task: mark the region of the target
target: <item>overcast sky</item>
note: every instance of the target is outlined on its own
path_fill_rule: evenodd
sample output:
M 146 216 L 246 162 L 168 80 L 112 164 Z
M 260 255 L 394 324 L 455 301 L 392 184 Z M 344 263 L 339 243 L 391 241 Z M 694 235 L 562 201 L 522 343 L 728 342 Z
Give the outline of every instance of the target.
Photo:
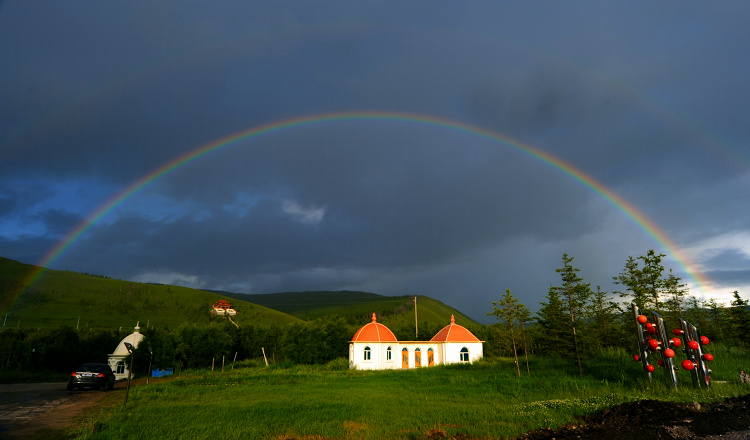
M 663 262 L 688 284 L 692 295 L 726 301 L 732 290 L 750 298 L 750 2 L 251 2 L 178 1 L 7 1 L 0 4 L 0 256 L 37 265 L 98 210 L 131 185 L 178 157 L 225 137 L 268 124 L 329 113 L 383 112 L 415 115 L 410 118 L 320 119 L 308 125 L 281 125 L 278 130 L 244 140 L 188 162 L 134 192 L 48 261 L 51 268 L 106 275 L 114 278 L 252 293 L 310 290 L 362 290 L 385 295 L 428 294 L 482 321 L 507 287 L 534 311 L 558 278 L 564 252 L 572 256 L 584 280 L 611 292 L 628 256 L 645 255 L 650 248 L 669 255 Z M 511 146 L 515 143 L 532 146 L 565 162 L 627 201 L 677 245 L 671 250 L 615 204 L 554 166 Z M 418 120 L 438 118 L 488 131 L 513 140 L 505 142 Z M 688 261 L 711 282 L 700 285 L 681 263 Z

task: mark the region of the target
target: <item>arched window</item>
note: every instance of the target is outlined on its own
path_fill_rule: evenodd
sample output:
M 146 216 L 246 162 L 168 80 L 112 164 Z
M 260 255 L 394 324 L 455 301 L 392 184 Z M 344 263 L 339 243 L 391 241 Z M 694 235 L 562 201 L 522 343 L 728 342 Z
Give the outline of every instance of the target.
M 392 359 L 392 349 L 389 345 L 389 347 L 387 347 L 387 361 L 391 361 Z
M 369 346 L 366 346 L 364 350 L 364 360 L 366 361 L 370 361 L 371 359 L 371 350 Z
M 428 366 L 434 366 L 434 352 L 433 348 L 428 348 Z
M 460 362 L 469 362 L 469 351 L 467 347 L 463 347 L 460 351 Z

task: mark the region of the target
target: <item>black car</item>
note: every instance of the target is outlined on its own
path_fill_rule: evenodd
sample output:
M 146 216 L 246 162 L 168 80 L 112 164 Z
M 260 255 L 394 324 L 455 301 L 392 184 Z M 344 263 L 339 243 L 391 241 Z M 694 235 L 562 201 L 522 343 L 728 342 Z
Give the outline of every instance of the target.
M 74 388 L 82 389 L 85 387 L 92 387 L 97 389 L 110 390 L 114 388 L 115 376 L 108 364 L 90 363 L 86 363 L 79 366 L 71 374 L 66 389 L 71 392 Z

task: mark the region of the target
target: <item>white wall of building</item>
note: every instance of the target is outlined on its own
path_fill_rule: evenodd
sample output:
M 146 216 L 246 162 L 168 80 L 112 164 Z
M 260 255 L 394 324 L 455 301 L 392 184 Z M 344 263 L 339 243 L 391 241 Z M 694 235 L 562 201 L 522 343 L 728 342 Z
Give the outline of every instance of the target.
M 365 370 L 402 369 L 402 359 L 403 349 L 407 349 L 408 357 L 408 368 L 415 368 L 416 350 L 419 349 L 421 359 L 420 367 L 427 367 L 429 363 L 430 348 L 434 356 L 434 365 L 461 363 L 461 350 L 465 348 L 468 350 L 468 362 L 474 362 L 483 357 L 483 344 L 479 342 L 442 342 L 420 341 L 406 341 L 402 342 L 350 342 L 349 362 L 351 368 Z M 370 349 L 370 359 L 365 359 L 365 348 Z M 391 359 L 388 359 L 387 349 L 391 347 Z
M 462 362 L 461 353 L 464 348 L 468 350 L 469 362 L 474 362 L 483 357 L 483 344 L 480 342 L 445 342 L 443 345 L 443 352 L 445 363 L 448 364 L 458 363 Z
M 350 345 L 350 352 L 349 359 L 351 368 L 355 368 L 363 370 L 374 370 L 400 368 L 400 362 L 398 342 L 352 342 Z M 366 359 L 365 352 L 368 347 L 370 352 L 369 359 Z M 388 348 L 391 347 L 391 358 L 388 360 Z

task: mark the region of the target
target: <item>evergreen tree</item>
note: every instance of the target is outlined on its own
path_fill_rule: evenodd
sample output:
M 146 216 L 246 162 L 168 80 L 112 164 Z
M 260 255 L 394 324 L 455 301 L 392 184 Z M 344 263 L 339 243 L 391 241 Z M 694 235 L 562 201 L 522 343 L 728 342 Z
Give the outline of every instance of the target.
M 618 303 L 609 299 L 609 293 L 601 290 L 601 286 L 597 286 L 586 309 L 586 318 L 589 322 L 588 326 L 590 338 L 593 339 L 592 345 L 600 349 L 605 347 L 618 345 L 622 337 L 618 323 L 618 317 L 623 313 Z
M 643 261 L 643 267 L 641 271 L 645 289 L 647 293 L 648 303 L 653 308 L 662 315 L 663 303 L 661 299 L 666 287 L 666 283 L 662 276 L 664 268 L 660 263 L 665 254 L 656 254 L 653 249 L 648 251 L 646 256 L 641 256 L 637 258 Z
M 565 309 L 558 290 L 554 287 L 550 286 L 546 298 L 548 302 L 540 302 L 540 307 L 536 314 L 536 321 L 538 325 L 538 332 L 536 333 L 535 344 L 541 352 L 547 355 L 556 356 L 566 358 L 573 352 L 573 346 L 568 329 L 568 323 Z
M 632 303 L 636 305 L 643 311 L 647 306 L 648 300 L 647 291 L 644 286 L 643 275 L 642 271 L 639 269 L 637 260 L 630 255 L 625 264 L 624 271 L 620 273 L 617 277 L 613 277 L 614 284 L 622 285 L 627 289 L 624 291 L 615 291 L 622 298 L 630 298 Z
M 708 318 L 708 311 L 704 308 L 703 304 L 699 302 L 697 298 L 691 296 L 686 302 L 685 316 L 682 319 L 686 319 L 704 333 L 709 330 L 710 325 Z
M 674 325 L 678 324 L 678 318 L 685 319 L 684 313 L 686 305 L 686 299 L 688 291 L 686 284 L 682 283 L 680 278 L 673 274 L 672 270 L 670 269 L 666 280 L 662 280 L 664 292 L 668 297 L 668 298 L 664 305 L 669 314 Z
M 617 277 L 613 277 L 614 283 L 625 286 L 627 290 L 615 292 L 623 298 L 628 298 L 644 312 L 648 309 L 654 310 L 664 316 L 663 310 L 666 306 L 675 318 L 681 316 L 684 311 L 684 303 L 687 292 L 685 284 L 681 283 L 681 279 L 669 271 L 669 275 L 665 278 L 663 274 L 664 268 L 661 263 L 664 254 L 658 254 L 652 249 L 644 256 L 640 256 L 635 259 L 629 256 L 624 269 Z M 665 303 L 664 296 L 668 297 Z
M 727 336 L 726 332 L 729 327 L 727 315 L 727 312 L 723 303 L 719 303 L 713 297 L 707 301 L 702 302 L 703 307 L 707 309 L 708 315 L 709 329 L 711 337 L 718 341 L 723 341 Z
M 735 340 L 741 345 L 746 346 L 750 345 L 748 342 L 748 336 L 750 333 L 750 312 L 748 309 L 749 300 L 743 300 L 740 296 L 738 291 L 734 291 L 730 309 L 729 310 L 729 317 L 731 332 Z
M 499 301 L 493 303 L 493 312 L 486 314 L 489 316 L 495 316 L 510 332 L 515 363 L 519 377 L 521 376 L 518 359 L 516 337 L 516 327 L 529 319 L 530 313 L 527 307 L 523 304 L 519 302 L 518 298 L 514 297 L 508 288 L 505 294 Z
M 486 326 L 486 336 L 483 338 L 475 333 L 475 335 L 481 340 L 485 340 L 484 347 L 484 355 L 488 357 L 493 356 L 512 356 L 512 346 L 510 342 L 510 336 L 506 330 L 506 328 L 496 323 Z
M 592 294 L 591 288 L 589 283 L 584 283 L 582 278 L 578 275 L 579 269 L 572 266 L 573 257 L 569 257 L 566 252 L 562 257 L 563 263 L 563 267 L 555 270 L 561 275 L 562 281 L 562 286 L 556 287 L 563 304 L 569 315 L 569 328 L 572 334 L 573 345 L 580 377 L 583 376 L 582 366 L 580 353 L 581 349 L 578 339 L 576 328 L 579 323 L 584 316 L 587 303 Z

